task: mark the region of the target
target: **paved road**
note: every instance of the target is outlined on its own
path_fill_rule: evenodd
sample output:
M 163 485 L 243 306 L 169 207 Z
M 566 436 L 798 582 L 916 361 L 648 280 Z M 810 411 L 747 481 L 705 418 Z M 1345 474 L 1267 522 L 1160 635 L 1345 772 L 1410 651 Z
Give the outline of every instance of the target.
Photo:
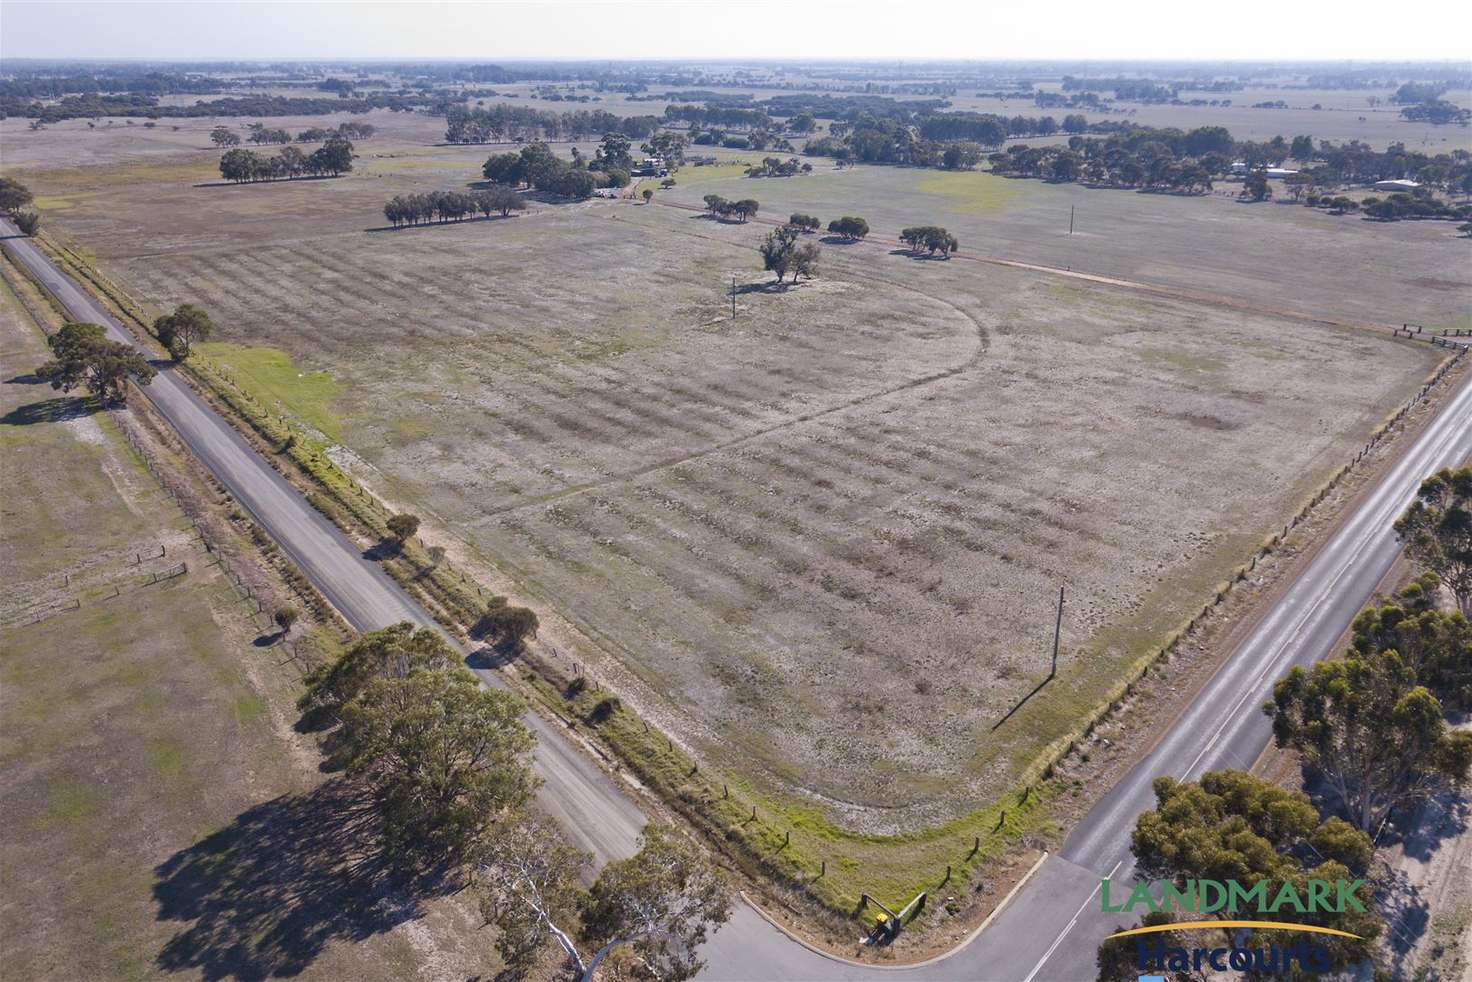
M 1440 467 L 1460 463 L 1472 455 L 1472 384 L 1466 384 L 1284 594 L 1280 601 L 1148 755 L 1111 790 L 980 937 L 947 958 L 917 968 L 888 970 L 851 966 L 813 953 L 774 930 L 751 909 L 739 904 L 731 922 L 707 944 L 705 978 L 716 980 L 962 979 L 1037 982 L 1093 978 L 1097 942 L 1116 925 L 1096 908 L 1099 877 L 1130 878 L 1129 833 L 1136 815 L 1154 804 L 1149 782 L 1159 773 L 1191 778 L 1208 769 L 1249 766 L 1270 739 L 1270 727 L 1258 709 L 1277 677 L 1294 665 L 1324 658 L 1400 552 L 1390 525 L 1411 498 L 1420 479 Z M 431 619 L 165 366 L 146 393 L 181 436 L 354 626 L 366 630 L 405 619 L 434 627 Z M 546 782 L 540 801 L 583 846 L 603 859 L 630 854 L 644 817 L 611 780 L 540 719 L 529 720 L 539 736 L 536 767 Z M 5 246 L 51 290 L 76 319 L 104 323 L 119 341 L 133 338 L 25 239 L 9 238 Z M 14 235 L 13 227 L 0 220 L 0 230 Z
M 187 444 L 292 559 L 353 627 L 363 632 L 406 620 L 444 632 L 376 563 L 364 558 L 360 549 L 318 511 L 182 380 L 168 363 L 159 363 L 159 375 L 143 391 Z M 525 719 L 538 737 L 534 767 L 545 784 L 537 799 L 542 807 L 561 822 L 574 842 L 602 861 L 633 854 L 645 818 L 637 807 L 594 762 L 576 750 L 541 717 L 529 716 Z M 4 247 L 54 294 L 74 320 L 104 324 L 113 339 L 137 345 L 133 336 L 26 238 L 16 237 L 6 239 Z M 490 684 L 501 684 L 492 671 L 481 670 L 477 673 Z M 17 235 L 10 223 L 0 219 L 0 235 Z

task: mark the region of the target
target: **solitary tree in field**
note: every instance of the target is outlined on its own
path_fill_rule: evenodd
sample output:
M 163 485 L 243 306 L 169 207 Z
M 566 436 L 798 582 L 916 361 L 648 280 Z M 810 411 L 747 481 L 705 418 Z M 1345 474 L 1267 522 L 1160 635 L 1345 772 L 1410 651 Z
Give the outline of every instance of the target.
M 226 126 L 217 126 L 210 132 L 211 139 L 215 146 L 225 148 L 240 146 L 241 138 Z
M 537 784 L 527 760 L 534 740 L 520 718 L 525 709 L 514 695 L 504 690 L 487 688 L 462 667 L 446 671 L 416 671 L 403 678 L 378 678 L 342 709 L 337 749 L 348 776 L 372 786 L 381 805 L 385 838 L 393 856 L 407 866 L 465 861 L 505 815 L 526 804 Z
M 732 205 L 732 210 L 738 217 L 739 221 L 745 222 L 759 212 L 759 203 L 754 199 L 740 199 Z
M 387 520 L 386 525 L 395 543 L 401 546 L 416 533 L 420 524 L 420 520 L 417 516 L 410 513 L 400 513 L 392 516 Z
M 645 204 L 650 203 L 654 195 L 653 189 L 646 188 L 641 191 L 641 196 Z
M 1457 470 L 1444 469 L 1422 482 L 1415 499 L 1394 527 L 1411 557 L 1424 567 L 1436 573 L 1465 615 L 1472 616 L 1472 466 L 1465 466 Z
M 580 982 L 591 982 L 603 962 L 618 949 L 628 947 L 656 978 L 678 982 L 692 978 L 704 967 L 696 952 L 712 930 L 729 920 L 732 898 L 718 874 L 669 827 L 647 825 L 641 837 L 641 848 L 634 857 L 609 863 L 584 896 L 577 877 L 587 858 L 563 844 L 555 825 L 535 818 L 510 831 L 488 848 L 477 870 L 484 916 L 502 929 L 497 948 L 510 963 L 523 964 L 543 946 L 555 943 L 566 955 Z M 581 931 L 572 926 L 573 912 L 581 907 Z
M 797 247 L 798 231 L 789 225 L 778 228 L 767 234 L 758 249 L 763 259 L 764 269 L 775 272 L 778 283 L 782 282 L 788 270 Z
M 178 306 L 173 313 L 156 319 L 154 323 L 154 331 L 160 342 L 168 349 L 175 360 L 181 361 L 189 357 L 193 343 L 209 340 L 214 327 L 207 313 L 199 307 L 186 303 Z
M 127 382 L 131 378 L 141 385 L 148 385 L 157 373 L 140 352 L 129 345 L 107 339 L 102 325 L 87 323 L 68 323 L 46 340 L 55 358 L 36 369 L 36 375 L 56 389 L 68 392 L 77 387 L 83 387 L 100 398 L 104 405 L 122 405 L 126 402 Z

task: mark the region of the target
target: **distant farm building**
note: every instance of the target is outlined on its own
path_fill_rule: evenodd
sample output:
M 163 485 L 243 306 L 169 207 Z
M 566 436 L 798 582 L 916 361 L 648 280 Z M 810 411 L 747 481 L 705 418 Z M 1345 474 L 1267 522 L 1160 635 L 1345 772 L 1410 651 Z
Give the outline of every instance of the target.
M 1257 168 L 1267 179 L 1283 179 L 1289 176 L 1299 173 L 1297 170 L 1278 167 Z M 1253 170 L 1246 162 L 1238 161 L 1232 163 L 1231 168 L 1232 173 L 1238 175 L 1244 175 Z
M 660 157 L 647 157 L 633 169 L 632 176 L 641 177 L 651 176 L 664 177 L 669 175 L 668 167 Z
M 1395 179 L 1375 182 L 1373 186 L 1374 190 L 1386 192 L 1412 192 L 1423 186 L 1419 182 L 1405 179 Z

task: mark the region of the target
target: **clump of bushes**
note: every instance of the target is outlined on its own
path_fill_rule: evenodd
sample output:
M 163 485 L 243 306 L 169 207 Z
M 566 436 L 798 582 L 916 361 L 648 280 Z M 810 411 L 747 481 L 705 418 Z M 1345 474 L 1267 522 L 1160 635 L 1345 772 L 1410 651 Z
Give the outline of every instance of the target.
M 505 596 L 493 596 L 488 603 L 485 611 L 471 629 L 471 637 L 517 648 L 524 644 L 527 639 L 535 637 L 539 626 L 537 615 L 529 608 L 511 605 Z

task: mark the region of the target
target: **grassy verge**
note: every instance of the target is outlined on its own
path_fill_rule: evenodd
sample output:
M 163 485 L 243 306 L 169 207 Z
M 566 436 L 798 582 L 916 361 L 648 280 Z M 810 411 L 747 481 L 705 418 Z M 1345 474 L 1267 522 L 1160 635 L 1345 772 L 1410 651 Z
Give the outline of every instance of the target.
M 721 852 L 748 872 L 800 890 L 836 914 L 855 914 L 864 893 L 896 908 L 921 891 L 970 883 L 1025 835 L 1051 832 L 1047 803 L 1057 790 L 1048 783 L 1008 796 L 988 808 L 934 828 L 902 836 L 861 835 L 836 826 L 818 808 L 769 797 L 731 773 L 701 770 L 696 761 L 661 733 L 621 705 L 617 696 L 529 656 L 521 679 L 545 705 L 596 735 L 659 797 L 707 835 Z

